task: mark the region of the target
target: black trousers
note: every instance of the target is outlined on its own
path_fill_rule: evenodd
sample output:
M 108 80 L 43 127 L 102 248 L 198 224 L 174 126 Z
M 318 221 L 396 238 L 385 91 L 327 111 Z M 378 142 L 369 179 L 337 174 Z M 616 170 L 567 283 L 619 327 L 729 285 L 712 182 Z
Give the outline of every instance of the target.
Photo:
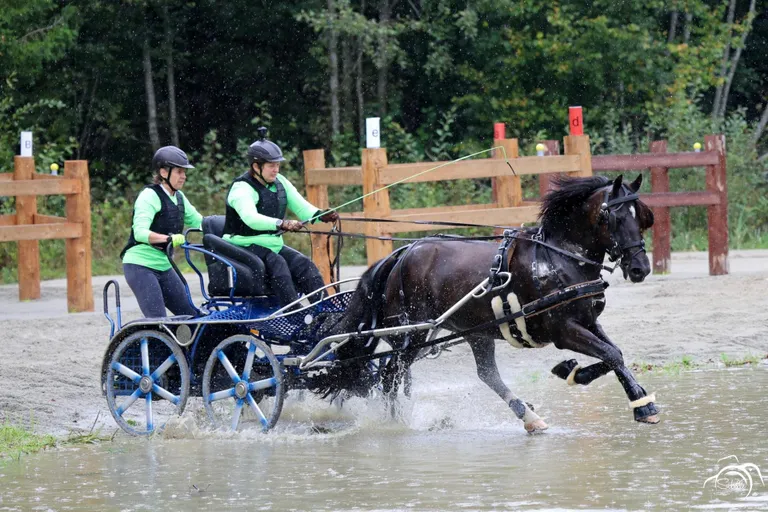
M 271 250 L 257 245 L 251 245 L 245 248 L 260 258 L 265 264 L 267 277 L 270 287 L 280 302 L 282 307 L 298 299 L 300 293 L 307 295 L 324 286 L 325 284 L 319 271 L 312 261 L 302 253 L 284 245 L 278 254 Z M 322 294 L 310 298 L 315 301 L 326 295 L 324 291 Z
M 183 283 L 173 269 L 158 271 L 141 265 L 131 264 L 123 264 L 125 278 L 136 298 L 143 315 L 147 318 L 158 318 L 166 316 L 166 307 L 175 315 L 197 315 L 198 311 L 189 302 Z

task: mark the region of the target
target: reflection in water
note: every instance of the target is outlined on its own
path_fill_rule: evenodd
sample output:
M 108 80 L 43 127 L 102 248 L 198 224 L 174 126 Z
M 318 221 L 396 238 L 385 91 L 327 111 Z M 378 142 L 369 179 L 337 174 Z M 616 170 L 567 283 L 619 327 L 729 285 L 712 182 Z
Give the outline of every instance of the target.
M 544 435 L 528 436 L 509 410 L 479 382 L 470 378 L 437 383 L 417 374 L 414 399 L 405 406 L 403 423 L 384 421 L 380 405 L 352 399 L 340 410 L 312 400 L 289 399 L 277 430 L 267 435 L 252 431 L 234 435 L 200 431 L 190 417 L 170 428 L 163 438 L 148 440 L 122 438 L 99 446 L 70 448 L 26 457 L 0 467 L 0 510 L 217 510 L 236 507 L 253 510 L 677 510 L 690 508 L 755 510 L 768 508 L 768 485 L 755 480 L 751 497 L 702 487 L 707 478 L 717 473 L 717 459 L 735 454 L 742 463 L 752 462 L 768 474 L 768 445 L 765 438 L 767 373 L 765 369 L 642 375 L 644 385 L 658 394 L 663 423 L 653 426 L 633 423 L 620 386 L 609 376 L 586 388 L 568 387 L 555 378 L 528 378 L 515 384 L 520 394 L 533 401 L 552 428 Z

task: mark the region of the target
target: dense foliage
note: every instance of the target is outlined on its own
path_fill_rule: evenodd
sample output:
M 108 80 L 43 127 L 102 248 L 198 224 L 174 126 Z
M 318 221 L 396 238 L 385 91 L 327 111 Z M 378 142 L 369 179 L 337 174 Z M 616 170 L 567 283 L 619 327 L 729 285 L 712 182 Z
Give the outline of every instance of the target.
M 687 150 L 707 133 L 727 133 L 733 247 L 765 246 L 768 223 L 768 200 L 765 196 L 768 146 L 768 60 L 768 18 L 766 0 L 625 0 L 563 0 L 545 3 L 531 0 L 301 0 L 281 2 L 234 0 L 124 0 L 119 2 L 87 0 L 2 0 L 0 15 L 0 172 L 11 172 L 20 130 L 33 130 L 38 171 L 69 158 L 89 159 L 93 190 L 95 271 L 117 271 L 117 255 L 130 223 L 130 202 L 149 175 L 148 161 L 157 146 L 175 142 L 190 153 L 197 167 L 184 190 L 203 213 L 221 212 L 227 183 L 244 168 L 242 154 L 261 123 L 270 126 L 270 137 L 283 146 L 290 160 L 284 171 L 301 184 L 301 149 L 326 148 L 329 166 L 358 164 L 363 118 L 381 115 L 384 141 L 391 161 L 443 160 L 490 147 L 493 122 L 505 121 L 509 135 L 521 138 L 522 151 L 531 154 L 536 140 L 564 136 L 568 105 L 582 105 L 595 154 L 646 151 L 651 139 L 668 138 L 670 151 Z M 488 200 L 488 183 L 456 182 L 424 187 L 404 186 L 393 192 L 395 206 L 411 207 Z M 675 249 L 705 248 L 705 216 L 702 208 L 674 209 Z M 44 242 L 45 276 L 61 271 L 62 242 Z M 0 281 L 15 278 L 15 243 L 0 245 Z M 675 190 L 703 187 L 703 170 L 673 172 Z M 40 199 L 40 210 L 61 213 L 63 198 Z M 334 205 L 354 197 L 359 190 L 334 190 Z M 13 211 L 13 199 L 0 197 L 0 214 Z M 534 182 L 525 189 L 534 195 Z

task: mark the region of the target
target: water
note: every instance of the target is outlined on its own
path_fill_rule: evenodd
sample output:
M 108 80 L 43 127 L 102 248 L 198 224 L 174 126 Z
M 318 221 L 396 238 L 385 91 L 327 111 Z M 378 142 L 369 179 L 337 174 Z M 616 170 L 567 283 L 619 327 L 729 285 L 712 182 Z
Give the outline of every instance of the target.
M 768 510 L 768 443 L 766 439 L 768 368 L 643 375 L 640 382 L 657 395 L 663 422 L 655 426 L 634 423 L 620 387 L 611 374 L 586 388 L 566 387 L 562 381 L 535 373 L 519 380 L 515 387 L 519 394 L 532 401 L 551 427 L 546 434 L 529 437 L 500 400 L 475 379 L 439 380 L 416 376 L 414 399 L 405 405 L 404 422 L 385 421 L 380 404 L 357 401 L 347 403 L 341 412 L 315 401 L 290 399 L 276 431 L 266 435 L 252 432 L 230 435 L 201 431 L 188 418 L 159 438 L 146 440 L 118 437 L 113 443 L 66 448 L 30 456 L 0 466 L 0 510 L 375 510 L 756 510 Z M 751 495 L 738 477 L 720 481 L 721 491 L 704 481 L 735 460 L 717 461 L 734 455 L 740 464 L 753 463 L 767 480 L 763 485 L 754 469 Z

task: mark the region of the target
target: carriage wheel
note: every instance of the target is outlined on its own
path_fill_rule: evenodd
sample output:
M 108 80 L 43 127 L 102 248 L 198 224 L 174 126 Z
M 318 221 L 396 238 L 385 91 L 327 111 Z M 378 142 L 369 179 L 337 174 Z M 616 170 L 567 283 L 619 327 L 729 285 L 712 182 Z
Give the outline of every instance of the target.
M 281 412 L 285 393 L 285 388 L 281 365 L 267 344 L 261 339 L 247 335 L 235 335 L 224 340 L 213 350 L 204 370 L 202 391 L 204 407 L 213 424 L 218 428 L 226 428 L 233 431 L 257 424 L 264 432 L 270 429 L 276 424 Z
M 112 353 L 106 376 L 106 394 L 108 406 L 113 417 L 122 429 L 132 435 L 149 435 L 161 429 L 170 418 L 180 415 L 184 408 L 189 394 L 189 370 L 185 356 L 180 347 L 167 335 L 157 331 L 146 330 L 133 333 L 124 339 Z M 135 403 L 143 398 L 143 407 Z

